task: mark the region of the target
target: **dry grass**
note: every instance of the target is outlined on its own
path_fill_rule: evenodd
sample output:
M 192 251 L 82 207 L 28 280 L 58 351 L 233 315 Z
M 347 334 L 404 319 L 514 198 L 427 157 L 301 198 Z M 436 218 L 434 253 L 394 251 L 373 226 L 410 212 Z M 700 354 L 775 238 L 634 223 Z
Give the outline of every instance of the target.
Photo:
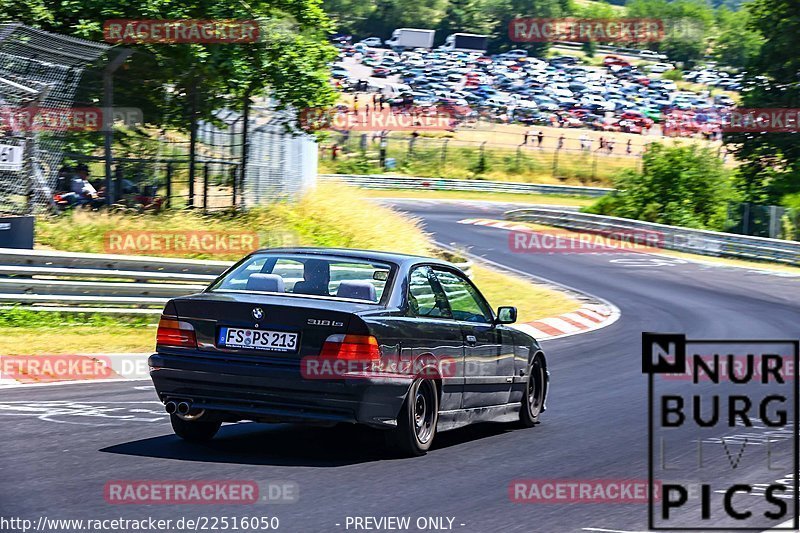
M 510 305 L 518 308 L 518 322 L 523 323 L 542 318 L 555 316 L 577 310 L 580 306 L 579 302 L 563 293 L 542 285 L 536 284 L 529 280 L 516 275 L 499 272 L 476 264 L 473 268 L 473 280 L 489 302 L 495 309 L 502 305 Z
M 8 327 L 0 328 L 0 353 L 8 355 L 48 355 L 110 353 L 138 353 L 152 351 L 155 346 L 155 328 L 134 328 L 121 326 L 71 326 L 67 328 L 54 328 L 44 327 L 30 328 Z

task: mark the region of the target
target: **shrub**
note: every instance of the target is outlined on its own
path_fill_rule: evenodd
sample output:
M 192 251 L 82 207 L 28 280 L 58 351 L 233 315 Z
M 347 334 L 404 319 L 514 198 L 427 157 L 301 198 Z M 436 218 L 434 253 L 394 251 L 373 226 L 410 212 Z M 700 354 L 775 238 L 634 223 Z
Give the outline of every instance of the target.
M 719 158 L 709 148 L 700 148 L 695 145 L 677 146 L 667 146 L 657 143 L 652 145 L 643 158 L 643 172 L 627 170 L 620 173 L 613 180 L 618 191 L 614 194 L 603 198 L 584 210 L 587 212 L 642 220 L 652 222 L 696 228 L 723 230 L 727 216 L 727 204 L 732 198 L 729 175 Z

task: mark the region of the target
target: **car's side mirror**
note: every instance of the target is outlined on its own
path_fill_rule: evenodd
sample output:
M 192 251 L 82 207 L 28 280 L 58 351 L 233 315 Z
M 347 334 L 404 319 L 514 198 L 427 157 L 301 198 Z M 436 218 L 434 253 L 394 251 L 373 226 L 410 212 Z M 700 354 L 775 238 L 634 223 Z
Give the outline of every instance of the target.
M 510 324 L 516 322 L 517 318 L 517 308 L 510 306 L 503 306 L 498 308 L 497 315 L 497 323 L 502 324 Z

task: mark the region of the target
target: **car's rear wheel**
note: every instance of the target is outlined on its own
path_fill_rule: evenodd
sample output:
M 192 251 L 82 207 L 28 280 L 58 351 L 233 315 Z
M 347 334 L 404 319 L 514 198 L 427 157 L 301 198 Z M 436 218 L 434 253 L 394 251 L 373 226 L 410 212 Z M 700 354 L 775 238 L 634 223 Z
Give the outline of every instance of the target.
M 170 421 L 175 434 L 185 440 L 193 442 L 205 442 L 211 440 L 216 434 L 221 426 L 221 420 L 211 418 L 206 415 L 202 415 L 198 417 L 183 417 L 175 413 L 170 414 Z
M 546 370 L 543 360 L 540 356 L 536 356 L 528 367 L 527 378 L 522 403 L 520 410 L 520 421 L 523 427 L 532 427 L 539 422 L 539 417 L 543 410 L 546 390 Z
M 398 418 L 398 426 L 396 430 L 388 432 L 389 444 L 396 448 L 401 454 L 416 456 L 424 455 L 431 446 L 435 436 L 438 419 L 439 398 L 435 382 L 427 379 L 416 379 L 412 385 L 406 398 Z

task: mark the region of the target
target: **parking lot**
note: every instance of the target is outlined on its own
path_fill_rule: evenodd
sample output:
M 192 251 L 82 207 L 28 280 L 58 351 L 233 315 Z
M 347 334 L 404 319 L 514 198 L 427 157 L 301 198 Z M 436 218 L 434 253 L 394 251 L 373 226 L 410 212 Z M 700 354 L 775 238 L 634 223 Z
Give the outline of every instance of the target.
M 458 106 L 459 110 L 467 107 L 480 117 L 499 124 L 564 128 L 587 128 L 602 132 L 651 136 L 696 137 L 712 140 L 718 139 L 725 116 L 735 103 L 728 94 L 741 89 L 741 74 L 735 75 L 709 67 L 683 72 L 683 79 L 692 82 L 697 91 L 681 90 L 675 82 L 663 77 L 676 67 L 662 56 L 637 66 L 630 56 L 605 55 L 602 66 L 582 65 L 577 57 L 563 55 L 545 60 L 528 56 L 525 50 L 513 50 L 496 56 L 486 56 L 479 52 L 425 50 L 401 51 L 358 45 L 340 45 L 340 56 L 333 68 L 334 83 L 344 91 L 381 93 L 385 99 L 377 105 L 404 106 Z M 362 108 L 374 105 L 374 98 L 362 99 Z M 563 134 L 566 139 L 579 139 L 580 135 Z M 524 128 L 520 133 L 519 142 L 524 140 Z M 555 140 L 560 135 L 547 135 Z

